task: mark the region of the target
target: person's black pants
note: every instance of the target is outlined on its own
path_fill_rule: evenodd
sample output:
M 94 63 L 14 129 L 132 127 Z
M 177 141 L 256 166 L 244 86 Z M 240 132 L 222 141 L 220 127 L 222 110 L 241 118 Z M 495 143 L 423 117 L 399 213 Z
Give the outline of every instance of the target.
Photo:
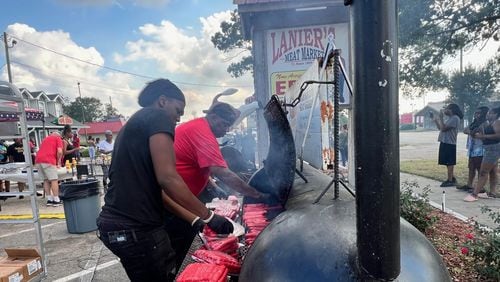
M 176 268 L 178 272 L 182 265 L 182 264 L 197 233 L 193 229 L 189 223 L 173 215 L 169 215 L 166 219 L 164 228 L 169 235 L 170 236 L 171 244 L 176 254 Z
M 122 230 L 112 231 L 106 230 L 106 226 L 99 226 L 99 237 L 106 247 L 119 257 L 122 265 L 131 281 L 173 281 L 174 276 L 170 273 L 173 269 L 175 265 L 175 253 L 171 246 L 169 236 L 164 228 L 159 228 L 149 231 Z

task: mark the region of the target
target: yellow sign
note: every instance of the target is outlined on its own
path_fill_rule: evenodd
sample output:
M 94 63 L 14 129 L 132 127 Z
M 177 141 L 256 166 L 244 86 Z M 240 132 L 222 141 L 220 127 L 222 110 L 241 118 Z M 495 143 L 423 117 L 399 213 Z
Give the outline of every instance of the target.
M 271 91 L 272 89 L 271 95 L 276 95 L 280 96 L 284 95 L 289 88 L 300 78 L 305 71 L 289 71 L 287 72 L 276 72 L 271 74 L 271 81 L 270 79 L 271 87 Z

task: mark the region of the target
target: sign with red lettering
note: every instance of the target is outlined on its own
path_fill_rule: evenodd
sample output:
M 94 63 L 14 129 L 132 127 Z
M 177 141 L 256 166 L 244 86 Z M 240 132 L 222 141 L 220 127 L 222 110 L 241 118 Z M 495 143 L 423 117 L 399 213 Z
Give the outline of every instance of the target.
M 271 94 L 280 96 L 285 94 L 286 91 L 301 77 L 304 72 L 305 71 L 292 71 L 288 72 L 278 72 L 271 74 Z
M 339 24 L 299 27 L 274 30 L 269 30 L 266 35 L 267 43 L 267 59 L 270 88 L 270 94 L 283 95 L 286 91 L 311 65 L 317 59 L 323 57 L 328 43 L 328 37 L 331 33 L 334 37 L 335 48 L 342 50 L 342 57 L 348 62 L 349 55 L 348 48 L 348 23 L 340 23 Z M 348 69 L 348 65 L 344 66 Z
M 66 115 L 64 115 L 60 116 L 57 120 L 57 124 L 62 125 L 72 125 L 73 123 L 73 122 L 72 118 Z

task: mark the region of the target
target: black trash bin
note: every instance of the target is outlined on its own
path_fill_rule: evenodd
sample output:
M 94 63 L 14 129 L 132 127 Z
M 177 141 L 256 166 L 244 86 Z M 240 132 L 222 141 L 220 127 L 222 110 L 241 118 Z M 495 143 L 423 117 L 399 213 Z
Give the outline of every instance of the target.
M 67 229 L 69 233 L 84 233 L 97 230 L 96 221 L 101 209 L 99 194 L 98 181 L 95 179 L 87 179 L 85 180 L 81 180 L 65 182 L 60 185 L 60 198 L 63 202 L 64 210 L 66 219 Z

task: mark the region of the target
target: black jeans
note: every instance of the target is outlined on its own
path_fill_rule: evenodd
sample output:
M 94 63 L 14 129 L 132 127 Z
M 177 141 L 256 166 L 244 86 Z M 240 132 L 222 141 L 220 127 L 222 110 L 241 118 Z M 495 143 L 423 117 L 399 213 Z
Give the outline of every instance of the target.
M 160 228 L 149 231 L 123 230 L 109 231 L 106 227 L 101 225 L 99 228 L 99 237 L 106 247 L 119 257 L 122 265 L 131 281 L 173 281 L 174 276 L 170 273 L 175 265 L 175 253 L 171 246 L 169 236 L 164 228 Z
M 197 233 L 193 229 L 189 223 L 173 215 L 168 215 L 165 222 L 165 229 L 168 233 L 170 237 L 172 246 L 175 251 L 176 255 L 176 265 L 177 271 L 179 271 L 193 241 Z

